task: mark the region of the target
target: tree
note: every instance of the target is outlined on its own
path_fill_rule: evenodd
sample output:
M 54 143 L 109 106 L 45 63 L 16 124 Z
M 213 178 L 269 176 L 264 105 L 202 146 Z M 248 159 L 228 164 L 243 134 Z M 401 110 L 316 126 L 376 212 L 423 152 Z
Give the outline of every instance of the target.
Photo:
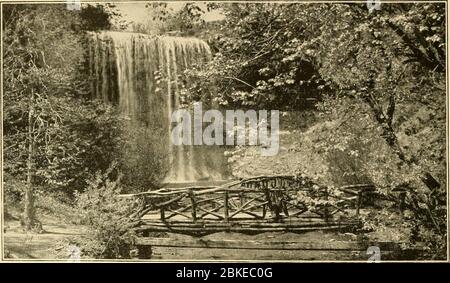
M 330 89 L 340 96 L 348 96 L 367 105 L 362 109 L 368 109 L 377 125 L 381 128 L 380 134 L 399 159 L 398 166 L 408 168 L 417 174 L 409 182 L 407 177 L 404 182 L 396 184 L 408 191 L 407 203 L 414 212 L 416 220 L 422 219 L 421 225 L 427 226 L 439 234 L 443 232 L 444 222 L 441 207 L 445 205 L 445 172 L 445 164 L 443 146 L 446 138 L 438 132 L 444 132 L 445 122 L 445 111 L 443 107 L 445 84 L 443 69 L 445 59 L 444 44 L 445 33 L 444 28 L 445 14 L 443 5 L 415 4 L 397 5 L 393 4 L 371 14 L 361 5 L 333 5 L 320 12 L 320 25 L 324 27 L 312 40 L 304 42 L 294 55 L 315 61 L 321 75 L 325 81 L 330 81 Z M 434 147 L 439 150 L 439 154 L 431 155 L 412 151 L 399 142 L 398 137 L 402 130 L 408 131 L 407 124 L 411 123 L 412 113 L 404 111 L 414 105 L 421 105 L 420 109 L 434 109 L 438 111 L 436 125 L 422 125 L 418 128 L 427 128 L 429 134 L 420 140 L 421 146 L 425 148 L 430 135 L 439 135 Z M 429 166 L 427 161 L 431 158 L 437 166 Z M 430 94 L 425 97 L 423 93 Z
M 84 55 L 83 44 L 83 35 L 78 31 L 80 20 L 76 11 L 67 11 L 64 5 L 5 5 L 3 22 L 4 46 L 4 132 L 5 158 L 4 171 L 9 177 L 21 180 L 26 184 L 23 191 L 24 211 L 22 222 L 26 229 L 41 229 L 35 214 L 35 194 L 38 189 L 67 191 L 68 194 L 87 185 L 86 180 L 93 170 L 108 168 L 112 158 L 117 138 L 115 131 L 118 121 L 112 114 L 114 110 L 85 99 L 89 90 L 88 80 L 83 72 Z M 6 180 L 6 184 L 10 184 L 11 180 Z
M 147 10 L 148 16 L 145 23 L 135 22 L 131 23 L 131 30 L 135 32 L 156 35 L 166 34 L 187 35 L 194 35 L 205 28 L 205 22 L 202 17 L 205 11 L 200 6 L 193 2 L 184 2 L 179 9 L 175 10 L 167 5 L 167 3 L 161 2 L 162 3 L 156 2 L 153 3 L 147 3 L 145 6 Z
M 121 29 L 125 28 L 127 23 L 120 19 L 120 13 L 114 4 L 107 3 L 103 4 L 99 4 L 93 5 L 89 4 L 83 5 L 79 15 L 81 20 L 79 24 L 79 29 L 90 31 L 109 30 L 114 28 Z
M 440 3 L 423 3 L 383 4 L 381 10 L 369 13 L 365 4 L 236 4 L 222 3 L 220 7 L 226 16 L 223 26 L 210 41 L 214 55 L 206 70 L 194 70 L 187 75 L 196 83 L 187 92 L 186 100 L 213 99 L 220 104 L 240 107 L 288 109 L 304 109 L 312 98 L 316 102 L 315 109 L 324 117 L 321 131 L 312 131 L 311 135 L 318 135 L 318 153 L 331 154 L 329 167 L 338 167 L 336 152 L 355 153 L 360 145 L 351 141 L 363 142 L 373 150 L 380 151 L 380 157 L 368 152 L 366 157 L 358 155 L 352 159 L 339 159 L 362 164 L 366 170 L 371 170 L 378 164 L 387 164 L 385 168 L 377 167 L 369 177 L 383 193 L 394 197 L 399 189 L 407 191 L 406 205 L 413 211 L 415 224 L 441 237 L 445 232 L 445 214 L 442 209 L 445 205 L 445 91 L 445 6 Z M 429 124 L 417 124 L 424 120 Z M 438 236 L 431 240 L 438 241 Z
M 208 64 L 206 69 L 192 73 L 190 79 L 195 82 L 189 92 L 196 98 L 212 98 L 220 104 L 241 107 L 289 109 L 308 108 L 317 100 L 320 92 L 317 88 L 321 79 L 311 62 L 289 57 L 294 45 L 305 40 L 306 36 L 302 23 L 306 20 L 297 16 L 305 5 L 253 4 L 229 4 L 225 3 L 216 8 L 221 8 L 226 17 L 216 35 L 207 39 L 215 53 L 212 61 Z

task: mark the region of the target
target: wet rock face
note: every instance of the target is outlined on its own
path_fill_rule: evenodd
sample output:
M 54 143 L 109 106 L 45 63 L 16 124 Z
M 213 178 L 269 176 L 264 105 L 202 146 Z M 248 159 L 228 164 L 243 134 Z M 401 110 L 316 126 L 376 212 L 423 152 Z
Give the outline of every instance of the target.
M 196 64 L 210 60 L 211 52 L 208 45 L 203 41 L 195 38 L 175 37 L 156 37 L 142 34 L 121 32 L 102 32 L 90 34 L 89 43 L 89 62 L 93 97 L 118 106 L 122 113 L 127 115 L 130 119 L 130 126 L 146 127 L 150 125 L 164 130 L 168 134 L 162 139 L 167 139 L 167 148 L 170 158 L 170 172 L 166 178 L 166 182 L 184 182 L 189 181 L 226 179 L 226 162 L 221 148 L 208 146 L 173 146 L 170 139 L 172 127 L 170 122 L 172 113 L 180 107 L 179 95 L 180 77 L 184 70 Z

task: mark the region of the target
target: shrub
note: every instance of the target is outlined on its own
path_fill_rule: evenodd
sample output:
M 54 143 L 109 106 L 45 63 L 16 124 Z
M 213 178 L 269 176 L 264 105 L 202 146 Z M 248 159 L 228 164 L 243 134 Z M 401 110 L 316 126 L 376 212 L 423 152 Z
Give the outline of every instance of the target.
M 96 258 L 129 258 L 133 240 L 133 232 L 129 229 L 133 227 L 133 222 L 130 217 L 132 206 L 130 201 L 119 196 L 121 191 L 120 182 L 120 174 L 114 171 L 116 166 L 112 166 L 104 173 L 97 173 L 95 178 L 89 182 L 89 186 L 86 191 L 76 196 L 76 208 L 81 219 L 81 223 L 87 226 L 87 233 L 77 240 L 84 256 Z
M 439 134 L 444 131 L 445 124 L 439 120 L 434 124 L 424 118 L 420 111 L 425 113 L 435 111 L 439 117 L 444 112 L 441 106 L 425 105 L 415 108 L 410 101 L 399 103 L 399 107 L 416 109 L 416 111 L 398 112 L 397 117 L 404 120 L 395 134 L 403 137 L 399 144 L 401 149 L 407 157 L 403 161 L 383 137 L 381 126 L 375 122 L 365 104 L 354 99 L 327 99 L 322 106 L 325 111 L 324 120 L 304 133 L 297 151 L 307 156 L 319 155 L 327 169 L 327 178 L 319 183 L 329 185 L 343 185 L 361 183 L 369 183 L 374 184 L 379 194 L 390 200 L 392 207 L 385 203 L 382 211 L 376 211 L 362 220 L 365 227 L 374 232 L 390 229 L 391 234 L 394 228 L 408 238 L 413 247 L 417 241 L 426 245 L 425 256 L 429 259 L 445 258 L 446 247 L 445 166 L 445 152 L 441 149 L 446 140 Z M 437 176 L 440 183 L 440 187 L 430 190 L 425 184 L 421 176 L 426 169 L 433 176 Z M 398 189 L 405 189 L 404 215 L 398 215 Z M 311 161 L 303 165 L 312 173 L 318 166 Z M 429 123 L 420 124 L 416 122 L 418 116 Z M 417 133 L 407 135 L 403 132 L 412 132 Z M 429 148 L 428 152 L 422 148 Z

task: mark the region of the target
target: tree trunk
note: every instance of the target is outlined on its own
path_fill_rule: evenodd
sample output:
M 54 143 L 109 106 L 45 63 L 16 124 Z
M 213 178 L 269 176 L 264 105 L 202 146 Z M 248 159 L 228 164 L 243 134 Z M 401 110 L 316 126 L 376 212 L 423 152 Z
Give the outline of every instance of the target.
M 389 105 L 385 114 L 382 109 L 375 101 L 372 96 L 366 97 L 366 101 L 372 110 L 376 121 L 379 123 L 383 130 L 383 137 L 387 143 L 393 150 L 402 162 L 404 162 L 410 165 L 415 163 L 408 160 L 405 155 L 398 142 L 397 136 L 392 126 L 394 115 L 396 103 L 394 94 L 392 94 L 389 100 Z M 441 185 L 429 172 L 422 172 L 420 177 L 424 184 L 432 191 L 433 191 Z
M 34 99 L 33 90 L 30 96 L 30 101 L 28 117 L 28 151 L 27 170 L 27 174 L 26 187 L 24 197 L 24 209 L 21 221 L 22 226 L 27 230 L 36 230 L 40 231 L 42 227 L 39 222 L 36 218 L 35 212 L 34 195 L 33 179 L 34 171 L 34 151 L 35 143 L 33 135 L 33 120 L 34 110 L 33 105 Z
M 374 100 L 371 96 L 366 97 L 366 101 L 372 110 L 376 120 L 381 126 L 383 130 L 382 136 L 402 162 L 403 162 L 409 165 L 416 164 L 407 159 L 398 141 L 396 133 L 392 126 L 395 107 L 395 98 L 392 94 L 386 114 L 382 109 Z M 433 216 L 434 210 L 427 202 L 426 204 L 426 208 L 422 210 L 419 206 L 415 195 L 412 195 L 410 201 L 414 202 L 412 211 L 414 211 L 417 219 L 424 218 L 428 224 L 431 224 L 440 234 L 440 227 Z M 425 186 L 433 193 L 440 187 L 440 183 L 428 172 L 422 170 L 420 178 Z M 439 198 L 435 200 L 439 202 Z M 405 203 L 401 204 L 405 206 Z

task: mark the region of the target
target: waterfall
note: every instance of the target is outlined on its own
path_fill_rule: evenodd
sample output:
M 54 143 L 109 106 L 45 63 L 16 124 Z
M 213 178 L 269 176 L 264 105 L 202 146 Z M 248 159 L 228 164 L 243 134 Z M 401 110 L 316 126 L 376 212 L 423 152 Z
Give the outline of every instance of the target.
M 210 60 L 211 54 L 209 47 L 204 41 L 195 38 L 173 37 L 156 37 L 142 34 L 121 32 L 109 32 L 90 33 L 89 42 L 89 64 L 93 97 L 118 106 L 122 114 L 127 115 L 132 123 L 143 125 L 151 125 L 163 128 L 167 134 L 167 144 L 170 160 L 170 171 L 166 178 L 165 182 L 178 182 L 225 179 L 225 162 L 222 149 L 202 146 L 173 146 L 171 139 L 171 128 L 170 118 L 174 110 L 180 108 L 179 93 L 179 78 L 183 71 L 196 64 Z

